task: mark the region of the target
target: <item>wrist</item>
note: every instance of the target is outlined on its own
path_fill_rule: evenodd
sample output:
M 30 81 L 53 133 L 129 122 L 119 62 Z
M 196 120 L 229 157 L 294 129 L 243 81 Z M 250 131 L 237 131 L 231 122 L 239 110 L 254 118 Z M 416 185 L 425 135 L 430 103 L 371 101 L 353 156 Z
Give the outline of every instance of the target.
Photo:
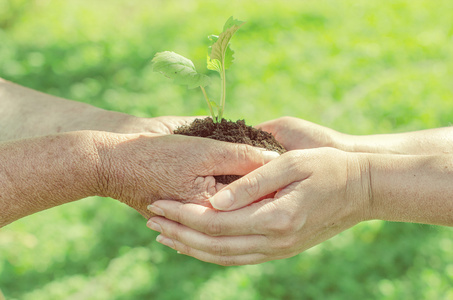
M 453 208 L 453 191 L 451 184 L 453 177 L 453 155 L 435 155 L 431 156 L 419 155 L 393 155 L 375 154 L 369 156 L 370 166 L 370 179 L 372 190 L 372 219 L 401 222 L 409 222 L 453 226 L 453 218 L 450 213 Z
M 96 178 L 93 182 L 93 188 L 97 196 L 106 197 L 114 197 L 115 193 L 112 187 L 116 185 L 117 180 L 116 179 L 115 164 L 116 164 L 114 156 L 115 148 L 119 146 L 123 142 L 127 141 L 126 136 L 123 134 L 114 133 L 105 131 L 97 131 L 92 133 L 92 139 L 94 148 L 98 158 L 94 167 L 96 171 Z
M 417 174 L 411 174 L 414 172 L 419 172 L 415 166 L 418 165 L 417 160 L 424 157 L 407 156 L 383 154 L 367 154 L 370 168 L 370 186 L 372 187 L 371 194 L 371 215 L 372 219 L 391 221 L 411 221 L 409 216 L 411 213 L 409 207 L 418 200 L 409 196 L 416 188 L 416 181 L 409 177 L 417 177 Z M 408 189 L 414 189 L 409 193 Z
M 360 153 L 348 153 L 349 159 L 347 169 L 348 167 L 346 190 L 346 198 L 355 202 L 354 205 L 358 218 L 358 222 L 365 221 L 373 219 L 373 199 L 370 168 L 370 164 L 368 155 Z
M 74 182 L 78 182 L 78 199 L 94 196 L 100 196 L 99 181 L 99 177 L 102 164 L 101 157 L 97 145 L 103 134 L 102 132 L 87 130 L 82 131 L 78 131 L 61 134 L 67 137 L 69 143 L 76 146 L 71 154 L 73 162 L 72 164 L 76 165 L 77 170 L 77 174 L 81 174 L 82 176 L 78 175 Z M 71 173 L 73 172 L 72 167 L 66 171 Z
M 154 143 L 149 143 L 149 138 L 159 135 L 151 134 L 122 134 L 107 132 L 96 132 L 94 140 L 99 159 L 98 164 L 96 167 L 97 172 L 96 189 L 97 195 L 105 197 L 110 197 L 130 205 L 134 200 L 133 192 L 145 188 L 136 185 L 139 176 L 146 176 L 150 181 L 146 188 L 149 192 L 149 197 L 153 199 L 153 192 L 157 189 L 153 187 L 155 175 L 154 170 L 156 158 L 155 152 L 156 152 Z

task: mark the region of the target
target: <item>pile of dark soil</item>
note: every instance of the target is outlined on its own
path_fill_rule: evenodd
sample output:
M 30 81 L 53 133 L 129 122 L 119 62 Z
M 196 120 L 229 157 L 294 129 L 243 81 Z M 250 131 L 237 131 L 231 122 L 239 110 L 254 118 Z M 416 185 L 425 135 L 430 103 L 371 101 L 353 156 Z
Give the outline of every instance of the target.
M 235 122 L 229 121 L 222 119 L 220 123 L 213 122 L 212 118 L 209 117 L 204 119 L 196 119 L 193 123 L 179 127 L 174 133 L 189 136 L 194 136 L 215 139 L 215 140 L 252 145 L 252 146 L 264 148 L 282 154 L 287 150 L 276 140 L 272 134 L 246 125 L 244 120 L 239 120 Z M 240 176 L 234 175 L 223 175 L 221 176 L 215 176 L 217 182 L 227 184 L 241 177 Z

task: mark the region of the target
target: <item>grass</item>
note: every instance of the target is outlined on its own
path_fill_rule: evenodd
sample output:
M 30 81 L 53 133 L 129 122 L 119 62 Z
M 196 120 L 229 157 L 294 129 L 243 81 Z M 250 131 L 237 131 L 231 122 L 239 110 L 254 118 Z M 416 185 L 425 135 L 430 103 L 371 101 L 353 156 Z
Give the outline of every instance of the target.
M 453 8 L 450 0 L 382 1 L 323 0 L 319 1 L 225 1 L 191 0 L 183 1 L 69 0 L 65 1 L 13 0 L 0 3 L 0 76 L 34 89 L 109 109 L 146 117 L 165 115 L 207 115 L 208 111 L 199 91 L 178 87 L 150 70 L 150 60 L 157 51 L 172 50 L 192 59 L 198 70 L 205 70 L 207 35 L 221 31 L 224 21 L 231 15 L 248 22 L 234 38 L 232 47 L 236 52 L 236 63 L 229 69 L 226 114 L 229 119 L 246 119 L 252 125 L 285 115 L 296 116 L 352 134 L 399 132 L 451 125 L 453 106 L 453 27 L 449 13 Z M 227 268 L 201 262 L 179 255 L 155 242 L 155 234 L 145 227 L 145 221 L 134 211 L 111 199 L 89 198 L 18 220 L 0 231 L 0 287 L 8 299 L 329 299 L 452 299 L 453 274 L 451 229 L 425 225 L 389 223 L 374 221 L 361 224 L 320 245 L 292 258 L 259 265 Z

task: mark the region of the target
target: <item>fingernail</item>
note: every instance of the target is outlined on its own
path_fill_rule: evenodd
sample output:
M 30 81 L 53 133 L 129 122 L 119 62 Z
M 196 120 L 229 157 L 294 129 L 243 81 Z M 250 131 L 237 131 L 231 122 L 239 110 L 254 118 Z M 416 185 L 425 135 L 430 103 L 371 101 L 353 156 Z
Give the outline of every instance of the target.
M 149 210 L 155 214 L 161 216 L 165 216 L 165 215 L 162 209 L 153 205 L 148 205 L 147 208 Z
M 162 243 L 162 242 L 165 238 L 161 235 L 159 235 L 156 237 L 156 241 L 160 243 Z
M 223 210 L 227 209 L 232 205 L 234 200 L 233 195 L 231 191 L 227 189 L 228 190 L 225 190 L 221 191 L 209 199 L 209 200 L 214 208 L 219 210 Z
M 270 161 L 274 159 L 279 157 L 280 155 L 280 154 L 274 151 L 263 151 L 262 154 L 265 159 L 265 160 Z
M 150 220 L 150 221 L 147 222 L 147 227 L 148 227 L 153 230 L 160 232 L 162 232 L 162 230 L 161 226 L 157 223 L 154 223 L 156 222 Z
M 169 238 L 165 237 L 161 235 L 158 235 L 155 240 L 163 245 L 167 246 L 173 249 L 177 248 L 173 240 Z

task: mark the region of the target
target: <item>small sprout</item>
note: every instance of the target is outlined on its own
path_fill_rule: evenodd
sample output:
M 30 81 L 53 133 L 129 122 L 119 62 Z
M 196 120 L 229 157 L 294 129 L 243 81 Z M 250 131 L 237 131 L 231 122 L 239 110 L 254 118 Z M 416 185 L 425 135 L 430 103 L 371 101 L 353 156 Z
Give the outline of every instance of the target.
M 207 67 L 209 70 L 213 70 L 219 73 L 221 82 L 220 102 L 211 101 L 208 96 L 204 87 L 210 84 L 210 78 L 203 74 L 197 72 L 192 61 L 174 52 L 166 51 L 157 53 L 152 60 L 153 70 L 161 73 L 168 78 L 173 79 L 175 83 L 186 85 L 189 89 L 193 88 L 200 87 L 207 103 L 214 122 L 220 122 L 223 118 L 226 96 L 226 83 L 225 70 L 231 66 L 234 60 L 233 56 L 234 52 L 230 47 L 230 40 L 235 33 L 245 22 L 234 19 L 230 17 L 225 24 L 222 32 L 219 36 L 214 35 L 208 36 L 212 43 L 208 50 Z

